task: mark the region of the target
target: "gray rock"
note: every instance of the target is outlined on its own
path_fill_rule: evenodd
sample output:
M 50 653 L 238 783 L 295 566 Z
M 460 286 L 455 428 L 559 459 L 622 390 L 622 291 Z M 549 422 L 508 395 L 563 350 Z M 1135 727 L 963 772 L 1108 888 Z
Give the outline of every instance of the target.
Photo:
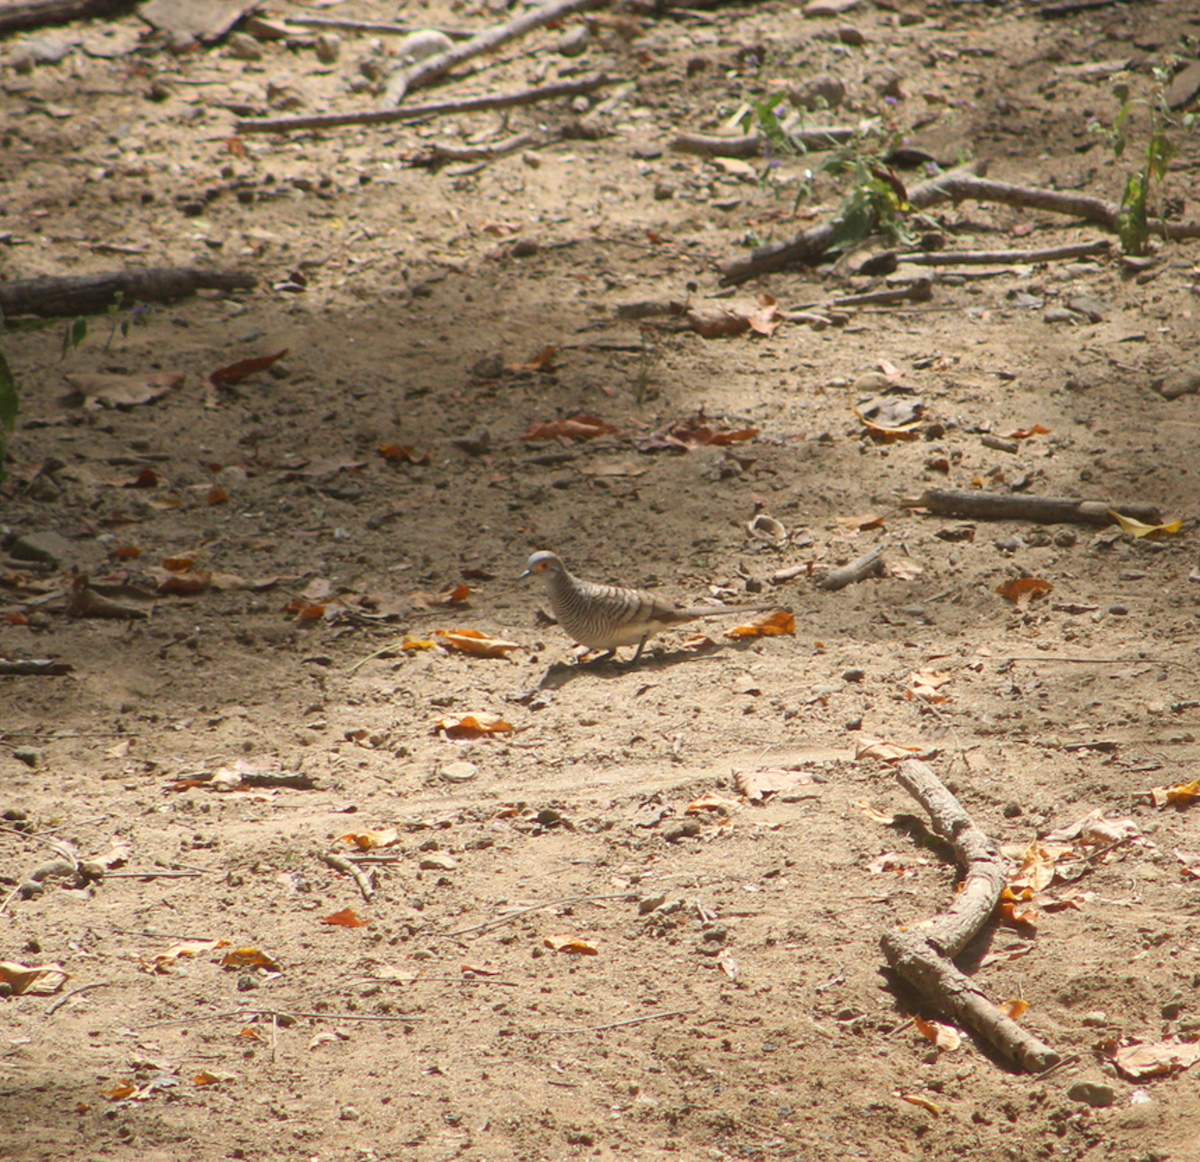
M 18 538 L 11 547 L 10 554 L 14 559 L 49 563 L 56 566 L 71 558 L 74 554 L 71 542 L 60 534 L 50 531 L 27 534 Z
M 1167 399 L 1174 399 L 1184 395 L 1200 392 L 1200 364 L 1172 371 L 1160 381 L 1154 383 L 1157 390 Z

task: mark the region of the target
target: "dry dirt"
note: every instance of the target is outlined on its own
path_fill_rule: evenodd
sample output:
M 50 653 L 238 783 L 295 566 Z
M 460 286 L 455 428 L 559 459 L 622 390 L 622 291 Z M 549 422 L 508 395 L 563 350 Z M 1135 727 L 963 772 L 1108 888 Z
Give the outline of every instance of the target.
M 76 47 L 17 72 L 31 42 L 94 33 L 84 24 L 12 37 L 4 45 L 4 278 L 186 263 L 252 270 L 257 290 L 156 306 L 125 335 L 103 315 L 64 358 L 61 323 L 6 332 L 22 406 L 3 493 L 5 534 L 66 537 L 57 569 L 5 565 L 0 656 L 69 662 L 64 677 L 0 677 L 2 958 L 70 973 L 58 994 L 0 999 L 0 1156 L 15 1159 L 943 1159 L 1200 1160 L 1195 1070 L 1137 1081 L 1114 1069 L 1114 1045 L 1191 1038 L 1200 1026 L 1196 809 L 1154 807 L 1146 792 L 1197 775 L 1197 394 L 1166 400 L 1154 385 L 1196 357 L 1197 244 L 1168 244 L 1141 275 L 1112 258 L 941 271 L 929 303 L 851 310 L 844 326 L 712 339 L 621 318 L 620 305 L 718 294 L 715 264 L 836 212 L 848 179 L 815 175 L 823 154 L 727 169 L 669 148 L 677 131 L 714 132 L 745 102 L 826 73 L 845 83 L 846 105 L 811 120 L 847 124 L 878 113 L 939 160 L 987 159 L 992 177 L 1119 198 L 1149 126 L 1140 106 L 1121 162 L 1088 122 L 1113 120 L 1112 60 L 1140 99 L 1200 27 L 1185 0 L 1045 17 L 1021 6 L 863 3 L 838 18 L 809 18 L 780 2 L 640 21 L 632 39 L 601 23 L 580 59 L 555 53 L 558 29 L 507 46 L 471 76 L 419 96 L 506 91 L 600 67 L 627 80 L 581 102 L 380 127 L 232 139 L 235 113 L 337 112 L 371 105 L 351 84 L 386 42 L 344 31 L 339 60 L 321 65 L 310 37 L 239 60 L 221 43 L 174 55 L 119 20 L 108 59 Z M 1014 852 L 1096 810 L 1138 829 L 1039 898 L 1036 925 L 990 929 L 964 963 L 991 998 L 1029 1002 L 1021 1021 L 1067 1060 L 1043 1078 L 1012 1072 L 972 1041 L 937 1049 L 908 1020 L 924 1009 L 886 974 L 879 936 L 946 908 L 957 880 L 952 860 L 877 813 L 919 813 L 882 762 L 854 757 L 867 736 L 921 749 L 983 830 Z M 557 549 L 582 576 L 654 587 L 680 600 L 776 598 L 796 614 L 796 636 L 730 643 L 712 622 L 708 648 L 667 633 L 640 666 L 574 667 L 569 640 L 538 616 L 539 592 L 515 577 L 540 548 Z M 982 487 L 1156 504 L 1184 530 L 1157 543 L 1084 526 L 974 521 L 973 539 L 942 540 L 965 522 L 902 508 L 922 488 Z M 967 204 L 930 211 L 953 249 L 1092 241 L 1098 230 L 1047 213 Z M 918 440 L 875 443 L 854 415 L 882 361 L 926 403 Z M 182 388 L 121 411 L 67 403 L 68 376 L 184 374 Z M 784 271 L 733 293 L 796 307 L 876 284 L 826 268 Z M 15 891 L 58 842 L 87 858 L 127 845 L 120 872 L 83 888 L 53 877 L 30 899 Z M 396 828 L 371 901 L 321 856 L 352 849 L 342 836 Z M 758 429 L 753 441 L 670 453 L 636 445 L 702 410 L 714 429 Z M 65 615 L 72 569 L 150 615 L 130 622 Z M 414 166 L 433 144 L 485 143 L 525 130 L 541 139 L 498 161 Z M 474 629 L 521 645 L 499 659 L 399 645 L 441 629 Z M 195 569 L 263 584 L 155 596 L 163 559 L 194 554 Z M 734 773 L 798 768 L 824 780 L 758 804 L 739 800 Z M 885 539 L 889 574 L 827 593 L 814 580 Z M 592 442 L 523 440 L 527 427 L 584 412 L 620 429 Z M 205 777 L 236 770 L 309 775 L 313 786 L 217 790 Z M 486 29 L 506 14 L 469 6 L 401 12 L 414 23 Z M 1190 203 L 1200 150 L 1181 129 L 1164 192 Z M 477 713 L 503 716 L 512 734 L 454 742 L 435 727 Z M 229 388 L 208 388 L 213 369 L 287 349 L 281 361 Z M 1013 606 L 995 588 L 1022 573 L 1052 582 L 1052 594 Z M 307 11 L 389 20 L 395 9 L 365 0 Z M 918 669 L 947 675 L 934 705 L 906 695 Z M 786 543 L 753 541 L 746 524 L 760 511 L 783 523 Z M 980 441 L 1038 424 L 1048 429 L 1003 452 Z M 229 943 L 155 968 L 184 939 Z M 227 951 L 263 951 L 266 967 L 222 967 Z M 467 604 L 445 609 L 424 600 L 466 582 Z M 1077 294 L 1099 301 L 1092 320 L 1060 311 Z M 562 934 L 589 943 L 594 956 L 549 948 Z M 369 926 L 322 923 L 351 907 Z M 583 118 L 602 134 L 561 136 Z M 156 487 L 126 487 L 149 467 Z

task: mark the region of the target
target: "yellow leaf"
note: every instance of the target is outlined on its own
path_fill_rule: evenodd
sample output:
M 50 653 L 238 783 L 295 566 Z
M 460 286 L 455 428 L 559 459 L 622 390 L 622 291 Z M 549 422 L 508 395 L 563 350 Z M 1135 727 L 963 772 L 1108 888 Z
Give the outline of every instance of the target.
M 1182 527 L 1182 520 L 1176 520 L 1167 524 L 1157 525 L 1149 525 L 1120 513 L 1113 509 L 1109 509 L 1108 514 L 1120 526 L 1122 530 L 1136 537 L 1151 540 L 1159 540 L 1178 533 Z

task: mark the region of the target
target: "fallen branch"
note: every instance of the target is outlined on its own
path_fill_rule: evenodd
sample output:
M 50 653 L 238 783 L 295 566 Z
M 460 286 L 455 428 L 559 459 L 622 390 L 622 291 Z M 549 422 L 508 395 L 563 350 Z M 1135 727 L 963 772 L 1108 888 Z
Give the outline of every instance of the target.
M 928 489 L 916 498 L 901 501 L 903 508 L 924 508 L 934 515 L 990 520 L 1027 520 L 1042 524 L 1077 523 L 1103 526 L 1116 523 L 1109 510 L 1151 525 L 1162 524 L 1162 513 L 1156 506 L 1139 504 L 1114 504 L 1104 501 L 1088 501 L 1072 498 L 1026 496 L 1018 494 L 1000 494 L 954 490 Z
M 115 16 L 134 6 L 129 0 L 8 0 L 0 11 L 0 36 L 20 29 L 65 23 L 103 16 Z
M 885 932 L 880 944 L 891 968 L 940 1011 L 973 1030 L 1001 1054 L 1029 1072 L 1039 1073 L 1059 1063 L 1060 1055 L 999 1010 L 952 961 L 992 916 L 1008 878 L 1008 866 L 994 842 L 979 830 L 930 766 L 916 759 L 905 760 L 895 773 L 899 782 L 929 815 L 934 832 L 953 846 L 964 875 L 962 887 L 947 910 L 925 923 Z
M 767 155 L 770 144 L 765 134 L 755 133 L 737 137 L 695 134 L 680 134 L 671 141 L 671 149 L 694 155 L 739 158 L 743 159 Z M 786 133 L 787 139 L 805 150 L 816 151 L 833 148 L 853 139 L 856 131 L 852 128 L 833 127 L 825 129 L 797 130 Z
M 69 663 L 50 660 L 32 659 L 20 659 L 16 660 L 0 659 L 0 675 L 13 676 L 57 676 L 73 672 L 73 667 Z
M 920 265 L 939 266 L 1009 264 L 1032 264 L 1084 257 L 1108 255 L 1112 247 L 1108 240 L 1098 240 L 1093 242 L 1035 249 L 1014 249 L 990 251 L 928 251 L 901 253 L 897 255 L 898 262 Z
M 0 309 L 6 317 L 25 315 L 59 317 L 100 313 L 118 301 L 127 308 L 137 301 L 152 302 L 172 302 L 191 295 L 199 289 L 214 289 L 228 291 L 253 288 L 258 282 L 253 275 L 239 271 L 222 271 L 191 268 L 147 268 L 100 273 L 57 277 L 45 276 L 0 284 Z
M 334 128 L 346 125 L 374 125 L 389 124 L 445 114 L 494 110 L 583 95 L 622 80 L 602 73 L 593 73 L 577 79 L 521 90 L 512 94 L 478 96 L 385 110 L 366 110 L 355 113 L 240 120 L 235 125 L 236 132 L 243 134 Z
M 908 202 L 917 210 L 947 201 L 957 202 L 967 199 L 1049 211 L 1093 222 L 1116 233 L 1121 206 L 1093 196 L 1016 185 L 987 179 L 968 166 L 954 169 L 908 191 Z M 804 232 L 787 242 L 760 248 L 747 257 L 728 260 L 720 265 L 722 283 L 738 282 L 795 263 L 812 263 L 835 245 L 835 224 L 827 223 Z M 1163 219 L 1152 219 L 1147 224 L 1151 232 L 1173 240 L 1200 237 L 1200 222 L 1169 222 Z
M 494 50 L 504 43 L 590 7 L 596 6 L 603 0 L 553 0 L 553 2 L 532 9 L 510 21 L 479 34 L 463 44 L 421 61 L 406 69 L 399 70 L 389 81 L 381 104 L 385 109 L 397 105 L 408 92 L 438 78 L 468 60 Z
M 884 541 L 868 552 L 846 565 L 829 571 L 816 583 L 818 588 L 834 591 L 882 572 L 883 564 L 882 555 L 889 542 Z
M 719 264 L 722 285 L 735 283 L 795 264 L 810 264 L 821 258 L 837 244 L 838 227 L 834 222 L 829 222 L 802 232 L 789 241 L 768 245 L 752 251 L 750 255 L 729 260 Z M 973 170 L 981 166 L 982 162 L 972 162 L 968 166 L 955 169 L 919 184 L 908 192 L 908 202 L 916 209 L 923 209 L 938 202 L 951 199 L 954 195 L 948 192 L 951 182 L 959 177 L 971 175 Z
M 458 146 L 435 143 L 423 154 L 412 162 L 415 166 L 437 168 L 451 162 L 469 162 L 494 160 L 520 150 L 535 147 L 543 141 L 533 133 L 523 132 L 494 143 L 476 146 Z
M 355 881 L 366 902 L 370 904 L 373 900 L 375 886 L 373 872 L 365 872 L 343 857 L 333 853 L 318 853 L 318 857 L 328 866 L 352 877 Z
M 887 305 L 906 301 L 925 302 L 932 300 L 932 279 L 922 277 L 903 287 L 832 298 L 812 306 L 825 305 L 839 307 L 869 305 Z

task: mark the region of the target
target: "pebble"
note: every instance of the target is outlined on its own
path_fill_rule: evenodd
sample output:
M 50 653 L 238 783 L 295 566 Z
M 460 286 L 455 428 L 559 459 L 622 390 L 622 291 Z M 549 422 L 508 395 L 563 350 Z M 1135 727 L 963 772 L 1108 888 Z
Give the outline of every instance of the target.
M 444 765 L 440 768 L 439 775 L 444 781 L 452 783 L 460 783 L 472 780 L 479 770 L 476 764 L 466 761 L 456 761 Z
M 319 62 L 326 65 L 333 64 L 339 57 L 342 43 L 340 37 L 330 33 L 322 33 L 317 36 L 315 43 L 315 51 Z
M 1155 387 L 1166 400 L 1174 399 L 1184 395 L 1200 393 L 1200 365 L 1174 371 L 1154 383 Z
M 72 555 L 70 541 L 62 535 L 52 531 L 24 534 L 14 542 L 9 551 L 10 556 L 18 560 L 37 561 L 55 565 L 61 564 Z
M 421 858 L 418 865 L 421 870 L 453 871 L 459 867 L 458 862 L 452 857 L 443 853 L 431 853 Z
M 235 32 L 229 35 L 226 41 L 226 55 L 233 59 L 247 61 L 258 61 L 262 59 L 263 53 L 262 47 L 255 38 L 245 33 Z
M 1108 610 L 1109 613 L 1115 616 L 1123 616 L 1128 615 L 1129 611 L 1128 607 L 1122 604 L 1117 603 L 1110 606 Z
M 1115 1098 L 1115 1089 L 1110 1085 L 1096 1082 L 1080 1081 L 1072 1085 L 1067 1091 L 1067 1095 L 1071 1100 L 1087 1104 L 1095 1108 L 1103 1108 L 1113 1105 Z
M 12 756 L 29 767 L 36 769 L 42 765 L 44 757 L 42 752 L 36 748 L 26 747 L 17 747 L 12 752 Z
M 790 102 L 797 107 L 811 111 L 836 108 L 842 104 L 846 92 L 844 83 L 839 79 L 825 73 L 810 80 L 803 85 L 790 87 L 788 95 Z
M 554 49 L 559 55 L 570 58 L 581 56 L 587 51 L 591 42 L 591 35 L 587 26 L 582 24 L 569 31 L 560 38 Z

